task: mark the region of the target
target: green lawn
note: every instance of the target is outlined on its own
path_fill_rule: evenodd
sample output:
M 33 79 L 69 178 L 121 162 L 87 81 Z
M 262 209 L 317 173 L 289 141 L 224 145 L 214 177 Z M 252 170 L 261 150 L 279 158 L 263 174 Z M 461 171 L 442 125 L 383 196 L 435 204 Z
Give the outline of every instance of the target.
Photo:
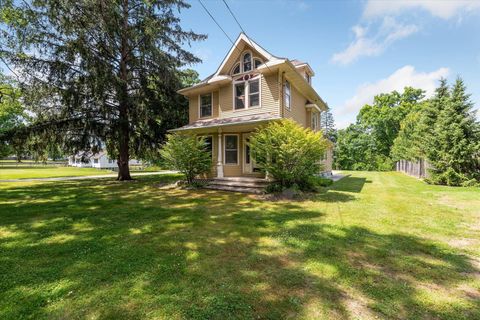
M 178 176 L 145 176 L 133 182 L 117 182 L 111 179 L 95 181 L 0 183 L 0 319 L 277 319 L 480 319 L 480 189 L 429 186 L 413 178 L 397 173 L 369 173 L 359 172 L 335 184 L 311 200 L 295 202 L 263 202 L 251 196 L 202 190 L 197 191 L 162 188 L 162 182 L 174 181 Z
M 66 177 L 79 176 L 102 175 L 112 173 L 112 171 L 108 170 L 103 170 L 92 168 L 61 167 L 48 166 L 28 167 L 4 166 L 0 166 L 0 180 L 5 179 L 13 179 L 36 178 Z

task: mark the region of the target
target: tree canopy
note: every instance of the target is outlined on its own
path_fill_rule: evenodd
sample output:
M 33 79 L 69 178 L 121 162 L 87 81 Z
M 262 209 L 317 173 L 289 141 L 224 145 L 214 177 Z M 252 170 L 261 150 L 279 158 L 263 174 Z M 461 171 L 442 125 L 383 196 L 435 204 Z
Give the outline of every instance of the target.
M 190 42 L 205 39 L 206 36 L 182 29 L 177 12 L 190 6 L 182 0 L 163 1 L 159 0 L 87 1 L 59 0 L 23 1 L 4 0 L 0 10 L 0 59 L 10 67 L 20 81 L 25 95 L 25 102 L 35 116 L 33 124 L 4 137 L 2 139 L 26 139 L 33 136 L 41 140 L 61 144 L 65 151 L 73 153 L 85 150 L 96 152 L 105 145 L 109 154 L 116 159 L 119 167 L 118 180 L 131 180 L 128 163 L 131 156 L 141 158 L 150 151 L 159 148 L 168 129 L 184 124 L 187 112 L 186 104 L 176 92 L 192 75 L 180 70 L 186 65 L 201 61 L 185 48 Z

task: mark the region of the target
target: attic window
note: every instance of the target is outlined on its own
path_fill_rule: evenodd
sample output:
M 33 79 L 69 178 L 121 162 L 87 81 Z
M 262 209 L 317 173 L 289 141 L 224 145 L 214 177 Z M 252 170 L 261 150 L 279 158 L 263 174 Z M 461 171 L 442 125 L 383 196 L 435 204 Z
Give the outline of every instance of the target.
M 247 52 L 247 53 L 244 54 L 243 59 L 243 72 L 247 72 L 252 70 L 252 59 L 251 54 Z
M 305 74 L 305 78 L 310 85 L 311 83 L 311 78 L 310 74 L 306 72 Z
M 254 68 L 257 69 L 262 63 L 262 61 L 258 59 L 255 58 L 254 61 Z
M 232 73 L 233 75 L 241 73 L 240 72 L 240 63 L 237 63 L 234 67 Z

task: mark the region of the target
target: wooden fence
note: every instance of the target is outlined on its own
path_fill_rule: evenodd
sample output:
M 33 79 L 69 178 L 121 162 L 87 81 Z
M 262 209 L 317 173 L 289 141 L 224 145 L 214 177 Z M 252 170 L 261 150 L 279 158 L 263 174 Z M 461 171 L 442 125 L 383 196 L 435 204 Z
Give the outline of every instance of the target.
M 415 162 L 406 160 L 401 160 L 396 163 L 396 171 L 399 171 L 409 175 L 412 176 L 419 178 L 427 178 L 428 176 L 428 170 L 430 167 L 428 163 L 428 162 L 423 159 L 419 159 L 419 160 Z

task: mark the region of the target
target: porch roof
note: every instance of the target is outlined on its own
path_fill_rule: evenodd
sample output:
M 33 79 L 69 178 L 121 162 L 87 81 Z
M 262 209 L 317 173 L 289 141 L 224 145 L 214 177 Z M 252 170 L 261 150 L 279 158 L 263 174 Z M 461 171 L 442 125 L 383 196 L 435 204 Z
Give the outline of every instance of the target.
M 181 131 L 201 129 L 220 127 L 230 126 L 234 126 L 250 124 L 272 121 L 281 119 L 280 116 L 267 113 L 262 113 L 264 114 L 259 114 L 227 118 L 219 118 L 199 120 L 192 123 L 179 128 L 168 130 L 173 132 L 177 131 Z

